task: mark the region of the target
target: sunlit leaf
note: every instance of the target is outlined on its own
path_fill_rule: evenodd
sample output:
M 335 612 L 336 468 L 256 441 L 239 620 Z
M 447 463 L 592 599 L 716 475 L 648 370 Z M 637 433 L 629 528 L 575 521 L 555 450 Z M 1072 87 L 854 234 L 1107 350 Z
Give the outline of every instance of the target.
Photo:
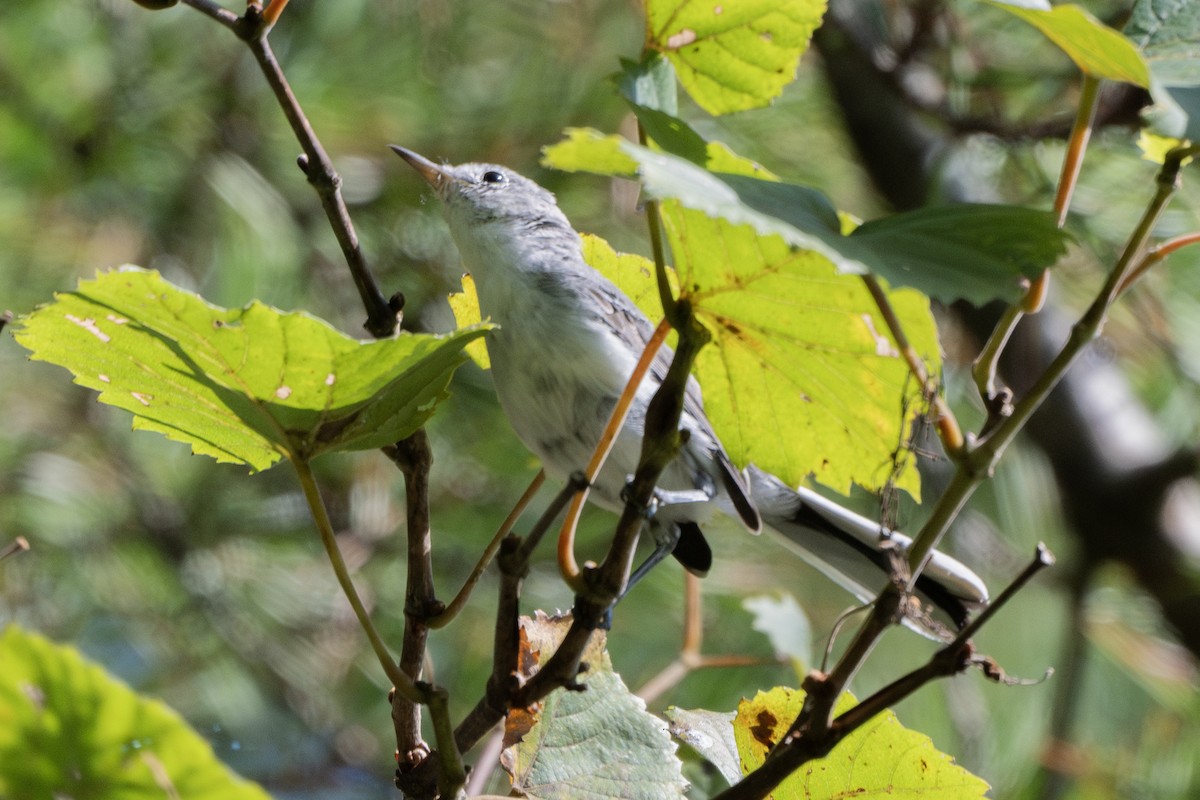
M 1105 25 L 1076 4 L 1064 4 L 1049 8 L 1032 7 L 1029 3 L 1013 2 L 1009 0 L 986 0 L 992 5 L 1005 10 L 1034 26 L 1070 57 L 1081 71 L 1097 78 L 1124 82 L 1143 87 L 1149 86 L 1149 73 L 1145 62 L 1131 41 L 1117 31 Z
M 57 645 L 10 624 L 0 636 L 0 798 L 21 798 L 186 798 L 190 800 L 269 800 L 263 789 L 236 776 L 216 758 L 210 746 L 175 713 L 161 702 L 140 696 L 97 666 L 86 662 L 75 649 Z
M 895 286 L 910 286 L 946 303 L 962 298 L 979 305 L 994 299 L 1013 301 L 1022 296 L 1024 280 L 1038 275 L 1064 253 L 1069 236 L 1058 229 L 1052 213 L 1023 207 L 969 204 L 926 208 L 869 222 L 845 236 L 838 211 L 823 194 L 811 187 L 739 175 L 715 174 L 684 158 L 592 131 L 572 130 L 566 142 L 546 148 L 544 162 L 555 168 L 640 178 L 647 194 L 658 199 L 671 199 L 709 215 L 752 227 L 763 236 L 777 235 L 791 245 L 822 255 L 844 273 L 874 272 Z
M 672 62 L 685 89 L 701 107 L 714 115 L 765 106 L 794 78 L 798 62 L 825 10 L 823 0 L 647 0 L 646 5 L 648 47 L 660 51 Z
M 461 279 L 462 291 L 449 294 L 448 301 L 458 329 L 467 329 L 479 324 L 482 320 L 477 291 L 473 277 L 469 274 L 464 274 Z M 484 339 L 474 339 L 465 347 L 465 351 L 481 369 L 490 369 L 490 360 Z
M 596 631 L 582 657 L 587 670 L 580 677 L 586 691 L 555 690 L 534 709 L 515 709 L 509 713 L 505 728 L 505 749 L 501 761 L 513 780 L 513 789 L 530 798 L 588 797 L 629 800 L 683 797 L 686 784 L 682 777 L 676 751 L 663 722 L 646 711 L 644 702 L 629 691 L 613 668 L 605 647 L 603 632 Z M 521 620 L 521 659 L 526 677 L 553 654 L 570 624 L 570 618 L 538 616 Z
M 543 165 L 567 171 L 584 171 L 605 175 L 634 178 L 638 175 L 638 162 L 624 151 L 624 140 L 616 136 L 608 136 L 593 129 L 583 128 L 567 128 L 564 141 L 543 148 Z
M 918 497 L 919 478 L 913 469 L 894 476 L 893 453 L 907 441 L 910 420 L 919 408 L 919 389 L 865 286 L 857 276 L 839 274 L 827 260 L 814 253 L 795 249 L 779 236 L 762 236 L 750 226 L 737 225 L 670 203 L 664 204 L 664 224 L 681 286 L 693 304 L 697 316 L 713 333 L 713 344 L 701 350 L 694 369 L 704 389 L 707 414 L 736 464 L 754 463 L 793 486 L 812 479 L 846 494 L 852 482 L 875 489 L 891 481 Z M 891 302 L 913 347 L 925 358 L 932 375 L 940 370 L 940 353 L 928 299 L 912 290 L 892 291 Z
M 310 458 L 326 450 L 378 448 L 408 435 L 426 421 L 443 398 L 452 373 L 465 359 L 461 348 L 484 333 L 483 327 L 444 336 L 401 334 L 392 340 L 360 342 L 301 312 L 285 313 L 256 302 L 240 309 L 223 309 L 168 283 L 156 272 L 130 268 L 101 274 L 21 319 L 14 337 L 38 359 L 67 367 L 77 383 L 100 392 L 99 400 L 133 413 L 135 429 L 151 430 L 192 446 L 193 452 L 263 470 L 282 458 Z
M 620 82 L 621 90 L 635 112 L 642 130 L 654 145 L 714 172 L 746 175 L 771 180 L 778 178 L 760 164 L 736 154 L 723 143 L 707 141 L 683 120 L 676 116 L 674 92 L 674 71 L 669 62 L 656 53 L 641 62 L 623 62 L 623 70 Z
M 837 745 L 827 757 L 813 761 L 787 778 L 771 794 L 777 800 L 808 800 L 819 797 L 915 797 L 924 800 L 967 800 L 984 797 L 989 787 L 984 781 L 954 763 L 952 758 L 937 750 L 926 735 L 904 728 L 891 711 L 885 711 L 868 722 Z M 805 695 L 801 690 L 778 687 L 740 703 L 734 725 L 734 733 L 744 774 L 760 767 L 768 751 L 780 742 L 802 707 Z M 845 693 L 836 704 L 835 713 L 841 713 L 857 704 L 852 696 Z

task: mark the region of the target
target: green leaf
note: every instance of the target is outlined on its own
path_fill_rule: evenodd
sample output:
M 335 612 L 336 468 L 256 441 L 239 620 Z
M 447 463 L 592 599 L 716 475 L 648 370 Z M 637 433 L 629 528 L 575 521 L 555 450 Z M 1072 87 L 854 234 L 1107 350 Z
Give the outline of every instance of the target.
M 799 60 L 825 11 L 825 0 L 646 0 L 647 47 L 661 52 L 672 62 L 685 89 L 702 108 L 714 115 L 764 106 L 770 103 L 794 77 Z
M 677 115 L 678 109 L 675 72 L 670 62 L 657 52 L 648 51 L 642 60 L 637 62 L 626 59 L 620 59 L 622 69 L 617 78 L 619 91 L 629 102 L 635 106 L 656 110 L 671 116 Z
M 808 800 L 812 798 L 908 796 L 929 800 L 965 800 L 984 797 L 989 787 L 984 781 L 954 763 L 952 758 L 937 750 L 926 735 L 904 728 L 891 711 L 885 711 L 848 736 L 826 757 L 809 763 L 782 782 L 772 793 L 774 800 Z M 804 692 L 783 687 L 778 687 L 741 702 L 733 728 L 744 775 L 762 765 L 767 752 L 781 740 L 803 705 Z M 857 703 L 847 692 L 836 703 L 835 713 L 842 713 Z
M 1200 86 L 1200 5 L 1184 0 L 1138 0 L 1133 6 L 1130 18 L 1123 32 L 1141 51 L 1155 77 L 1166 86 Z
M 1052 213 L 1014 206 L 968 204 L 922 209 L 867 223 L 846 237 L 837 210 L 822 193 L 810 187 L 738 175 L 714 174 L 688 160 L 593 131 L 572 130 L 567 141 L 545 149 L 544 163 L 550 167 L 640 178 L 649 197 L 672 200 L 715 217 L 751 226 L 762 235 L 777 235 L 795 247 L 813 251 L 830 260 L 842 273 L 874 272 L 895 286 L 910 286 L 946 303 L 962 298 L 979 305 L 995 298 L 1013 302 L 1023 295 L 1023 279 L 1035 277 L 1064 254 L 1069 237 L 1057 227 Z
M 676 116 L 674 90 L 674 71 L 669 62 L 655 52 L 641 62 L 623 61 L 623 72 L 619 82 L 621 90 L 638 118 L 642 131 L 656 146 L 715 172 L 748 175 L 776 181 L 776 176 L 754 161 L 737 155 L 721 142 L 708 142 L 688 124 Z
M 986 0 L 992 5 L 1008 12 L 1034 26 L 1068 55 L 1083 72 L 1097 78 L 1124 82 L 1143 87 L 1149 86 L 1149 72 L 1145 62 L 1132 42 L 1117 31 L 1105 25 L 1078 5 L 1066 4 L 1050 8 L 1035 8 L 1026 3 L 1015 3 L 1010 0 Z
M 864 283 L 856 276 L 839 274 L 824 257 L 791 247 L 781 236 L 763 236 L 750 226 L 733 224 L 668 202 L 663 207 L 664 226 L 680 282 L 697 315 L 713 334 L 713 345 L 701 350 L 694 369 L 703 389 L 707 414 L 735 464 L 753 463 L 794 486 L 812 478 L 837 491 L 849 494 L 851 482 L 875 489 L 891 483 L 918 497 L 919 476 L 914 469 L 893 474 L 895 451 L 907 440 L 910 421 L 921 405 L 915 383 Z M 890 300 L 914 349 L 925 359 L 931 375 L 940 372 L 940 353 L 928 299 L 915 291 L 891 291 Z
M 513 779 L 513 789 L 530 798 L 608 798 L 628 800 L 684 797 L 685 786 L 675 748 L 662 721 L 647 712 L 643 701 L 631 693 L 613 669 L 600 631 L 595 632 L 582 658 L 588 669 L 579 676 L 586 687 L 585 691 L 555 690 L 535 709 L 517 709 L 509 712 L 505 732 L 506 748 L 500 760 Z M 570 617 L 549 618 L 539 612 L 535 619 L 521 619 L 522 665 L 542 665 L 558 646 L 570 624 Z
M 1070 237 L 1058 228 L 1053 213 L 1017 206 L 968 204 L 931 207 L 866 222 L 849 235 L 850 242 L 866 249 L 859 252 L 871 267 L 894 285 L 912 286 L 947 304 L 960 297 L 979 306 L 996 298 L 1014 301 L 1021 293 L 1021 277 L 1033 278 L 1063 255 Z
M 1172 137 L 1200 141 L 1200 7 L 1195 3 L 1176 0 L 1138 0 L 1124 32 L 1141 50 L 1148 62 L 1151 74 L 1150 89 L 1155 105 L 1146 115 L 1156 132 Z
M 156 272 L 128 268 L 101 274 L 21 319 L 14 337 L 38 359 L 69 368 L 78 384 L 100 391 L 100 401 L 134 413 L 134 429 L 153 430 L 222 462 L 242 463 L 260 471 L 282 458 L 310 458 L 330 450 L 375 448 L 405 437 L 426 421 L 443 398 L 453 371 L 466 359 L 461 348 L 484 333 L 484 326 L 443 337 L 403 333 L 388 341 L 359 342 L 304 313 L 284 313 L 255 301 L 241 309 L 222 309 L 166 282 Z
M 160 702 L 143 697 L 83 658 L 75 651 L 9 625 L 0 636 L 0 798 L 102 798 L 109 800 L 176 797 L 191 800 L 267 800 L 269 796 L 261 788 L 236 776 L 217 759 L 208 743 L 195 733 L 176 713 Z

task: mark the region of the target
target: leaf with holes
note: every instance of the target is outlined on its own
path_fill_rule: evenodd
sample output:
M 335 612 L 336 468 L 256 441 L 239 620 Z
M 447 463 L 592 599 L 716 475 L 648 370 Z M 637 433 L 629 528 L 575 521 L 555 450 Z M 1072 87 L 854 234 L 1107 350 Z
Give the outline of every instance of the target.
M 99 275 L 19 320 L 15 339 L 32 352 L 32 358 L 58 364 L 73 372 L 76 383 L 100 391 L 100 401 L 132 412 L 134 429 L 153 430 L 220 461 L 246 464 L 253 470 L 267 469 L 281 458 L 308 459 L 326 451 L 377 448 L 405 437 L 422 425 L 446 396 L 451 374 L 465 359 L 461 349 L 485 332 L 486 325 L 441 336 L 402 333 L 391 340 L 361 342 L 302 312 L 284 313 L 256 301 L 240 309 L 223 309 L 166 282 L 157 272 L 127 268 Z

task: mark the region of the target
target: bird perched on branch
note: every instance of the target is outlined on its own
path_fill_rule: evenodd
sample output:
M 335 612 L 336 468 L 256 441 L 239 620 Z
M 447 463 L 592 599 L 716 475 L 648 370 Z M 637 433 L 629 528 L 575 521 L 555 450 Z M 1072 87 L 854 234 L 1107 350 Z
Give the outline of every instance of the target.
M 475 281 L 482 314 L 498 325 L 486 341 L 499 402 L 521 441 L 540 458 L 549 477 L 561 480 L 587 464 L 655 326 L 620 289 L 584 262 L 580 238 L 547 190 L 507 168 L 490 164 L 439 165 L 405 148 L 391 147 L 427 181 L 440 199 L 461 259 Z M 875 596 L 893 567 L 891 551 L 903 553 L 911 541 L 806 489 L 792 489 L 773 476 L 752 466 L 743 473 L 736 469 L 705 416 L 699 386 L 690 381 L 679 426 L 686 433 L 679 453 L 659 479 L 650 527 L 658 546 L 648 565 L 671 553 L 690 571 L 703 575 L 711 567 L 712 554 L 699 527 L 718 510 L 741 521 L 748 530 L 771 529 L 829 576 L 866 602 Z M 622 491 L 638 464 L 647 405 L 667 371 L 671 352 L 663 349 L 638 389 L 629 416 L 588 496 L 595 504 L 619 512 L 623 507 Z M 915 588 L 961 627 L 970 610 L 988 601 L 985 585 L 970 569 L 945 554 L 934 552 Z

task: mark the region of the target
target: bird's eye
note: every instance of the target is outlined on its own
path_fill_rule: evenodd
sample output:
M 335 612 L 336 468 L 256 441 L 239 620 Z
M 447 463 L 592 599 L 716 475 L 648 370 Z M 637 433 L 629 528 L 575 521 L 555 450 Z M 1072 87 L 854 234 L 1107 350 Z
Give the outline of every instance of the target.
M 505 181 L 505 176 L 503 173 L 496 171 L 488 171 L 483 174 L 482 179 L 483 183 L 496 184 L 501 183 Z

